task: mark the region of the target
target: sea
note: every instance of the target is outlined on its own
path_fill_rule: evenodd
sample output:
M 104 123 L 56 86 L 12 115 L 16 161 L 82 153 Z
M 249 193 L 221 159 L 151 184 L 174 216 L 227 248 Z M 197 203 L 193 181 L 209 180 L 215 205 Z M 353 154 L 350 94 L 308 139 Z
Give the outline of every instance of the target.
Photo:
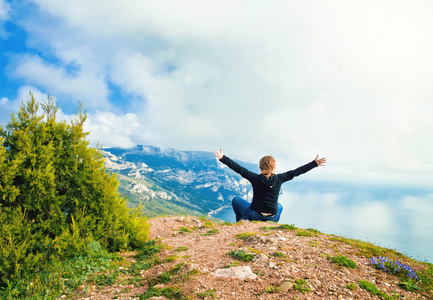
M 279 223 L 284 224 L 293 224 L 299 228 L 313 228 L 324 233 L 370 242 L 376 245 L 395 250 L 419 261 L 425 261 L 433 263 L 433 189 L 366 186 L 342 184 L 323 184 L 304 183 L 293 185 L 285 184 L 279 197 L 279 201 L 284 208 Z M 235 216 L 231 207 L 220 211 L 214 216 L 224 221 L 235 222 Z

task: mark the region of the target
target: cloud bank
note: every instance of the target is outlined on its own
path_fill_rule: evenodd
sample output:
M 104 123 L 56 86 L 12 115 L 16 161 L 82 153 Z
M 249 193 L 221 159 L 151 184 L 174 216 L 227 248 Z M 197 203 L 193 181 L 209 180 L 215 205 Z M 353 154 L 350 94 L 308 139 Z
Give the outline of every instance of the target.
M 311 2 L 287 1 L 262 2 L 250 1 L 127 1 L 72 1 L 39 0 L 24 3 L 12 2 L 9 14 L 20 17 L 13 20 L 26 34 L 26 49 L 9 55 L 5 71 L 9 79 L 33 86 L 56 97 L 61 107 L 71 107 L 81 100 L 89 111 L 88 127 L 92 141 L 108 146 L 128 147 L 137 144 L 149 144 L 188 150 L 213 150 L 221 147 L 229 156 L 253 162 L 266 154 L 273 154 L 279 163 L 280 171 L 295 167 L 314 158 L 318 153 L 328 158 L 328 169 L 315 177 L 333 180 L 358 180 L 378 182 L 425 184 L 433 179 L 433 160 L 431 156 L 433 133 L 432 81 L 433 77 L 433 40 L 429 38 L 433 25 L 431 1 L 396 2 L 392 1 Z M 5 5 L 0 1 L 0 24 Z M 4 106 L 11 101 L 4 97 L 0 104 Z

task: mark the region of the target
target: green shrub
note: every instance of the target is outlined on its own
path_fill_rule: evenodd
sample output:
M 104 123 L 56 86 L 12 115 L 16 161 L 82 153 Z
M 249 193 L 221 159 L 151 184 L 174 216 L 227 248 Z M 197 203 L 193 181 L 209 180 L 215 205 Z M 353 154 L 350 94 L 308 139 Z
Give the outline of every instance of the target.
M 48 266 L 49 262 L 57 257 L 64 258 L 85 255 L 89 252 L 88 245 L 97 240 L 103 248 L 112 251 L 141 247 L 149 237 L 149 226 L 146 219 L 139 214 L 139 209 L 131 213 L 124 198 L 117 192 L 118 182 L 115 175 L 111 175 L 104 166 L 102 151 L 92 148 L 82 127 L 88 115 L 80 108 L 71 124 L 56 120 L 56 113 L 58 109 L 50 98 L 42 104 L 43 113 L 39 113 L 39 106 L 31 92 L 28 101 L 22 104 L 17 113 L 12 113 L 10 122 L 4 127 L 0 126 L 0 195 L 0 244 L 2 248 L 0 252 L 0 288 L 5 287 Z
M 329 258 L 332 262 L 337 264 L 341 266 L 352 268 L 356 268 L 357 266 L 357 264 L 352 260 L 347 257 L 339 255 L 338 256 Z
M 381 291 L 372 283 L 366 280 L 361 280 L 358 282 L 360 287 L 366 290 L 372 294 L 373 295 L 377 295 L 387 300 L 392 300 L 393 298 L 385 293 Z
M 317 237 L 319 233 L 322 233 L 318 230 L 313 228 L 308 228 L 307 230 L 313 233 L 314 233 Z
M 301 279 L 297 280 L 295 280 L 295 282 L 293 286 L 294 289 L 298 290 L 302 293 L 304 294 L 307 293 L 312 290 L 312 289 L 305 280 Z
M 278 227 L 280 229 L 292 230 L 296 230 L 298 228 L 293 224 L 283 224 Z
M 355 283 L 349 283 L 345 286 L 350 290 L 355 290 L 357 288 L 357 284 Z
M 315 235 L 312 232 L 304 230 L 300 230 L 297 234 L 297 236 L 312 237 Z
M 247 262 L 252 260 L 254 256 L 253 254 L 247 253 L 243 250 L 234 250 L 228 253 L 233 257 L 242 261 L 243 261 Z

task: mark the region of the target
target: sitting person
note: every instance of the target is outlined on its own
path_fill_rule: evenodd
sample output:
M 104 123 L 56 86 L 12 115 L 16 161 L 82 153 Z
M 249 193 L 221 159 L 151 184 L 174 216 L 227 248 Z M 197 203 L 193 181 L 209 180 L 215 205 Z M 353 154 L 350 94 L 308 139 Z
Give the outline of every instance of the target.
M 233 209 L 235 213 L 237 222 L 243 219 L 248 220 L 269 221 L 278 222 L 280 218 L 283 209 L 282 205 L 278 203 L 278 198 L 282 184 L 287 181 L 291 180 L 295 177 L 305 173 L 318 166 L 323 166 L 326 162 L 326 158 L 321 158 L 317 155 L 313 161 L 294 170 L 279 174 L 274 174 L 276 163 L 275 159 L 271 156 L 265 156 L 260 159 L 259 166 L 261 173 L 257 174 L 248 170 L 224 155 L 221 149 L 213 153 L 219 160 L 251 183 L 253 188 L 253 198 L 251 203 L 239 197 L 234 197 L 232 201 Z

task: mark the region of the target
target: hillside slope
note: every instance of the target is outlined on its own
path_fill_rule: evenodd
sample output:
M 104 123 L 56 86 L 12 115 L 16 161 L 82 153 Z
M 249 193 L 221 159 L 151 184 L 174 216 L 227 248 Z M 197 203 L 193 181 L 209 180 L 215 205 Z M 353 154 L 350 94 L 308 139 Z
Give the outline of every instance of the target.
M 235 195 L 247 198 L 252 191 L 248 182 L 222 164 L 217 162 L 213 153 L 200 151 L 185 151 L 138 145 L 138 146 L 130 149 L 106 148 L 102 151 L 106 160 L 105 166 L 112 172 L 116 173 L 120 183 L 119 192 L 128 199 L 129 207 L 137 207 L 140 203 L 144 205 L 143 214 L 149 217 L 161 215 L 168 215 L 185 214 L 198 216 L 205 215 L 211 216 L 213 212 L 231 205 L 231 200 Z M 241 163 L 254 171 L 257 166 L 246 163 Z
M 75 299 L 165 299 L 169 296 L 174 299 L 382 299 L 361 287 L 368 281 L 382 292 L 382 297 L 389 299 L 432 299 L 432 291 L 410 292 L 399 287 L 400 281 L 398 277 L 373 267 L 370 262 L 371 256 L 383 255 L 411 266 L 419 274 L 428 267 L 430 273 L 433 265 L 412 260 L 392 250 L 377 247 L 371 244 L 321 233 L 312 229 L 305 230 L 273 223 L 243 221 L 233 224 L 215 223 L 207 219 L 184 216 L 150 218 L 151 230 L 151 238 L 158 242 L 148 250 L 137 253 L 123 253 L 130 263 L 122 265 L 121 269 L 135 269 L 136 273 L 126 272 L 117 279 L 117 283 L 89 293 L 77 291 Z M 333 257 L 346 257 L 356 263 L 356 268 L 342 266 L 332 261 Z M 228 271 L 232 272 L 226 277 L 219 276 Z M 253 258 L 244 262 L 241 257 Z M 147 254 L 145 262 L 139 259 Z M 235 270 L 244 271 L 236 274 Z

